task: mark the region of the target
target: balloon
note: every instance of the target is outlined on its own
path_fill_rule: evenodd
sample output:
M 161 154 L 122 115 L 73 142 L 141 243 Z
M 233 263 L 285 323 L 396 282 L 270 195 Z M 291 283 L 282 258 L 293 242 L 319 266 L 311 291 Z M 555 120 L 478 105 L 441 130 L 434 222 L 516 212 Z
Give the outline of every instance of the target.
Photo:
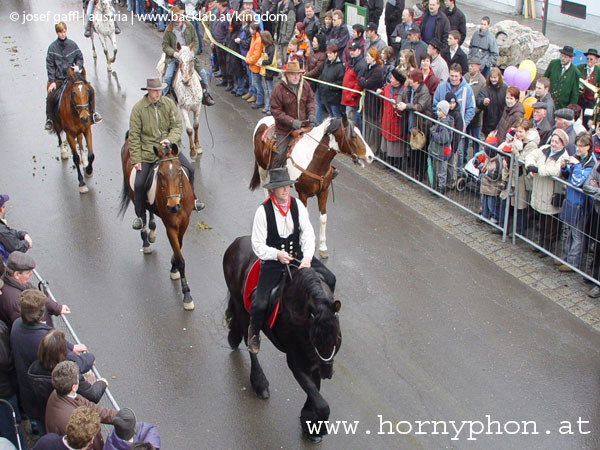
M 531 116 L 533 111 L 533 107 L 532 109 L 533 104 L 537 102 L 537 99 L 533 96 L 526 98 L 522 103 L 523 106 L 525 111 L 524 117 L 528 119 L 530 119 Z
M 517 87 L 522 91 L 527 90 L 531 84 L 531 80 L 532 81 L 530 72 L 526 69 L 519 69 L 513 79 L 513 84 Z
M 535 75 L 536 77 L 537 70 L 536 66 L 534 62 L 530 60 L 525 60 L 520 63 L 520 64 L 518 68 L 520 69 L 524 69 L 528 70 L 531 75 L 531 81 L 535 80 Z
M 504 71 L 503 75 L 504 81 L 505 81 L 507 85 L 515 85 L 514 78 L 517 74 L 518 70 L 516 66 L 508 66 Z

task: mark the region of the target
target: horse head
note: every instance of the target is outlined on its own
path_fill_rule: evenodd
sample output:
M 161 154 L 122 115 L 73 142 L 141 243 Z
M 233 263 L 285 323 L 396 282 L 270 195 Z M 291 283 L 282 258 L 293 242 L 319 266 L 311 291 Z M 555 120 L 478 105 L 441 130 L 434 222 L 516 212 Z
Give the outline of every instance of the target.
M 89 121 L 91 116 L 90 107 L 90 92 L 89 85 L 85 78 L 85 72 L 83 71 L 75 72 L 70 66 L 67 71 L 69 87 L 70 89 L 70 101 L 72 106 L 75 110 L 81 122 L 85 123 Z
M 351 157 L 354 163 L 363 166 L 365 162 L 369 164 L 374 160 L 374 154 L 362 136 L 359 129 L 350 121 L 344 116 L 342 119 L 336 119 L 332 120 L 330 125 L 331 133 L 335 138 L 337 146 L 336 150 Z
M 321 377 L 329 379 L 333 374 L 333 364 L 334 358 L 340 348 L 342 339 L 338 313 L 341 307 L 341 301 L 334 300 L 332 292 L 321 276 L 312 269 L 302 269 L 295 274 L 291 282 L 289 294 L 299 302 L 296 306 L 300 309 L 292 313 L 292 322 L 298 324 L 302 323 L 303 328 L 308 329 L 309 345 L 308 351 L 314 355 L 320 370 Z
M 194 74 L 194 55 L 188 46 L 181 46 L 178 42 L 177 47 L 177 51 L 179 52 L 178 65 L 179 75 L 184 85 L 188 85 Z
M 106 14 L 107 16 L 111 14 L 112 12 L 111 0 L 98 0 L 96 6 L 101 14 Z
M 154 146 L 154 152 L 158 158 L 158 184 L 157 189 L 166 201 L 166 209 L 172 213 L 177 213 L 181 206 L 183 190 L 183 170 L 178 157 L 179 149 L 176 144 L 168 144 L 161 148 Z

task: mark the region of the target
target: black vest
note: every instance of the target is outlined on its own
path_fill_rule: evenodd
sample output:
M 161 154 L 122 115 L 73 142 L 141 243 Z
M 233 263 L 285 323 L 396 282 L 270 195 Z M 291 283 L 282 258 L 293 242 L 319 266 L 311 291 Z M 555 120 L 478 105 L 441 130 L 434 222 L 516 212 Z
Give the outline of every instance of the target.
M 266 242 L 269 247 L 284 250 L 294 257 L 300 260 L 304 257 L 300 246 L 300 231 L 298 209 L 296 199 L 292 197 L 291 200 L 289 213 L 291 213 L 294 226 L 294 231 L 288 236 L 283 238 L 278 234 L 277 225 L 275 217 L 274 205 L 270 199 L 266 200 L 263 204 L 265 210 L 267 223 L 267 238 Z

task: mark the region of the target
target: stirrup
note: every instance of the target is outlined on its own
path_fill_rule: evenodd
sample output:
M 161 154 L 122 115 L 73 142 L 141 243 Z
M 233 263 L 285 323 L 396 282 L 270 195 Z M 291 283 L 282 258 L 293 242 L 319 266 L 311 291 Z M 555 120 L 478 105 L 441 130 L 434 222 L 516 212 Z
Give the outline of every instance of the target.
M 95 112 L 94 112 L 92 116 L 92 122 L 93 124 L 97 124 L 103 121 L 102 117 L 99 113 Z
M 203 210 L 206 206 L 205 203 L 202 202 L 197 199 L 195 199 L 194 202 L 194 210 L 199 212 L 199 211 Z
M 256 334 L 254 334 L 252 327 L 252 325 L 249 325 L 248 332 L 248 351 L 253 354 L 258 354 L 258 353 L 260 349 L 260 332 Z
M 143 221 L 141 217 L 136 216 L 132 224 L 132 228 L 135 230 L 141 230 L 143 227 Z
M 54 127 L 53 122 L 51 119 L 47 119 L 45 125 L 45 130 L 48 131 L 52 131 Z

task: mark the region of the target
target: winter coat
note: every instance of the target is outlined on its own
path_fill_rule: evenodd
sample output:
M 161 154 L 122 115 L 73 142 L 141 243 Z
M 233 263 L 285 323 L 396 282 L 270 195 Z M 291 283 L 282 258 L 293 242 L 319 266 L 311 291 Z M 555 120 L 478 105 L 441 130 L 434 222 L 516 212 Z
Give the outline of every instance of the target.
M 165 29 L 162 42 L 162 49 L 165 54 L 165 68 L 169 65 L 173 58 L 174 53 L 177 51 L 177 38 L 173 30 L 173 23 L 171 22 Z M 190 48 L 191 52 L 195 55 L 199 47 L 199 42 L 198 37 L 193 25 L 185 20 L 183 23 L 184 27 L 183 36 L 185 42 Z
M 500 169 L 501 162 L 498 153 L 495 156 L 486 158 L 482 165 L 481 169 L 482 177 L 481 175 L 480 194 L 497 197 L 500 193 L 501 170 Z
M 305 30 L 306 34 L 311 42 L 312 44 L 312 39 L 319 33 L 320 27 L 320 23 L 318 18 L 316 15 L 309 19 L 305 18 L 303 22 L 305 25 Z
M 5 323 L 0 322 L 0 398 L 6 400 L 13 396 L 17 390 L 17 384 L 16 373 L 10 344 L 9 329 Z
M 361 49 L 361 54 L 363 54 L 364 56 L 365 50 L 365 40 L 361 35 L 361 37 L 354 39 L 349 39 L 342 56 L 342 59 L 344 66 L 348 66 L 350 59 L 350 55 L 349 53 L 351 44 L 355 42 L 359 44 Z
M 245 58 L 245 62 L 248 64 L 249 70 L 253 73 L 259 73 L 261 68 L 255 64 L 261 58 L 263 51 L 263 46 L 261 38 L 260 33 L 256 32 L 252 38 L 250 46 L 248 53 Z
M 347 26 L 343 22 L 340 26 L 333 26 L 332 30 L 327 39 L 327 44 L 335 43 L 338 48 L 338 55 L 341 59 L 343 56 L 343 52 L 347 44 L 350 39 L 350 35 Z
M 415 111 L 420 113 L 429 117 L 433 117 L 431 98 L 427 86 L 422 82 L 415 91 L 414 95 L 411 103 L 411 97 L 413 90 L 409 85 L 402 93 L 402 102 L 406 103 L 406 111 Z
M 383 0 L 366 0 L 363 5 L 361 1 L 361 5 L 367 8 L 367 24 L 372 22 L 378 24 L 381 16 L 383 12 Z
M 509 128 L 513 128 L 516 126 L 516 122 L 523 118 L 525 112 L 523 106 L 518 100 L 513 107 L 506 106 L 496 129 L 497 133 L 496 135 L 499 141 L 503 141 Z
M 27 373 L 29 384 L 34 394 L 34 397 L 42 414 L 40 417 L 45 417 L 46 404 L 49 397 L 53 390 L 51 372 L 45 369 L 41 364 L 39 360 L 35 360 L 30 366 Z M 79 386 L 77 393 L 93 403 L 98 403 L 106 390 L 107 385 L 102 381 L 97 381 L 92 385 L 86 381 L 80 372 L 79 379 Z
M 363 53 L 366 54 L 369 49 L 374 48 L 378 50 L 380 56 L 381 56 L 382 50 L 387 46 L 385 42 L 378 36 L 376 40 L 372 41 L 368 39 L 365 40 L 365 49 Z
M 552 127 L 547 117 L 546 117 L 538 124 L 535 123 L 533 117 L 530 118 L 531 127 L 537 130 L 539 134 L 540 138 L 540 142 L 546 143 L 550 136 L 551 130 L 552 132 Z
M 30 366 L 37 358 L 37 353 L 39 345 L 42 339 L 52 328 L 46 324 L 40 323 L 33 325 L 25 325 L 19 317 L 14 323 L 11 331 L 10 338 L 17 377 L 22 404 L 25 413 L 39 419 L 43 417 L 29 383 L 29 379 L 27 373 Z M 67 342 L 67 359 L 76 363 L 79 367 L 81 374 L 91 370 L 95 358 L 93 354 L 89 353 L 83 353 L 77 356 L 72 352 L 73 344 Z
M 550 62 L 543 76 L 550 79 L 550 93 L 555 103 L 556 109 L 566 108 L 568 104 L 577 104 L 579 95 L 579 80 L 581 74 L 575 65 L 571 63 L 564 75 L 561 76 L 562 68 L 560 59 L 555 59 Z
M 459 42 L 459 46 L 462 46 L 466 38 L 467 31 L 466 26 L 466 18 L 464 14 L 460 9 L 455 6 L 451 12 L 447 7 L 444 11 L 449 21 L 450 25 L 450 30 L 458 30 L 461 36 Z
M 500 195 L 503 199 L 507 199 L 510 192 L 514 192 L 516 186 L 517 172 L 518 170 L 518 190 L 517 209 L 521 210 L 527 208 L 532 187 L 533 181 L 533 176 L 527 174 L 525 170 L 525 160 L 529 154 L 539 147 L 540 139 L 538 132 L 534 129 L 529 129 L 526 135 L 522 142 L 515 138 L 511 143 L 504 142 L 497 147 L 506 152 L 508 152 L 505 146 L 509 146 L 510 153 L 514 154 L 517 159 L 513 167 L 514 170 L 510 185 L 507 184 L 510 177 L 510 173 L 508 169 L 502 168 L 502 178 L 507 188 Z M 511 198 L 511 204 L 514 204 L 514 198 Z
M 59 396 L 54 389 L 49 397 L 46 409 L 45 423 L 47 432 L 65 435 L 68 422 L 73 410 L 80 406 L 86 406 L 91 408 L 97 412 L 100 417 L 101 423 L 108 424 L 112 424 L 113 419 L 117 412 L 116 410 L 108 409 L 93 403 L 78 395 L 74 398 L 66 396 Z M 91 449 L 96 450 L 102 450 L 104 443 L 100 429 L 94 438 Z
M 326 60 L 323 66 L 319 79 L 323 81 L 341 86 L 345 72 L 343 64 L 339 57 L 338 57 L 332 62 Z M 323 84 L 319 84 L 318 87 L 320 94 L 321 104 L 340 105 L 342 93 L 342 89 L 331 87 Z
M 533 176 L 533 182 L 531 198 L 531 207 L 541 214 L 554 215 L 560 213 L 560 208 L 553 206 L 551 202 L 553 194 L 555 193 L 555 182 L 552 177 L 556 177 L 560 175 L 561 169 L 561 160 L 569 160 L 568 154 L 564 148 L 552 157 L 550 157 L 551 147 L 548 145 L 538 148 L 527 155 L 525 162 L 525 167 L 534 166 L 538 168 L 538 173 Z
M 436 159 L 443 160 L 447 160 L 451 157 L 452 153 L 444 155 L 444 148 L 451 146 L 452 132 L 448 127 L 452 128 L 454 124 L 453 124 L 451 116 L 438 120 L 447 126 L 442 126 L 434 122 L 430 128 L 430 136 L 428 150 L 430 156 Z
M 6 324 L 10 330 L 14 321 L 21 316 L 20 304 L 18 299 L 23 291 L 27 289 L 37 289 L 35 285 L 30 282 L 24 285 L 20 284 L 12 277 L 5 273 L 2 277 L 4 284 L 1 290 L 0 299 L 0 320 Z M 48 326 L 53 327 L 52 315 L 56 316 L 60 315 L 63 306 L 46 296 L 46 311 L 42 319 Z
M 29 244 L 24 238 L 28 233 L 25 231 L 18 231 L 13 229 L 9 227 L 4 219 L 0 219 L 0 245 L 4 248 L 5 252 L 9 254 L 15 251 L 19 251 L 24 253 L 29 250 Z
M 434 35 L 426 39 L 425 34 L 425 25 L 430 17 L 430 13 L 427 8 L 423 13 L 420 26 L 421 32 L 421 36 L 422 40 L 428 44 L 430 39 L 433 37 L 435 37 L 441 42 L 444 49 L 447 47 L 448 34 L 450 30 L 450 23 L 447 17 L 444 12 L 440 9 L 435 17 L 435 24 L 433 34 Z
M 67 72 L 68 68 L 75 64 L 81 69 L 84 63 L 83 54 L 75 42 L 67 38 L 63 42 L 58 38 L 50 44 L 47 51 L 46 62 L 46 66 L 48 82 L 49 83 L 59 80 L 65 80 L 67 77 Z
M 384 11 L 384 21 L 386 30 L 393 30 L 401 21 L 402 13 L 405 7 L 405 0 L 386 0 Z
M 432 99 L 438 86 L 439 86 L 439 81 L 432 70 L 430 69 L 429 73 L 424 80 L 424 84 L 427 86 L 431 99 Z
M 132 109 L 130 116 L 129 127 L 129 144 L 130 160 L 131 164 L 135 164 L 139 162 L 144 162 L 153 163 L 158 159 L 153 149 L 154 146 L 160 146 L 160 141 L 167 139 L 171 142 L 176 142 L 180 141 L 182 129 L 181 118 L 175 104 L 169 97 L 161 96 L 155 105 L 150 102 L 146 94 L 142 99 L 137 102 Z
M 480 92 L 486 83 L 485 77 L 479 72 L 475 78 L 476 79 L 471 80 L 469 73 L 465 73 L 464 77 L 466 81 L 469 85 L 473 91 L 475 99 L 477 99 Z M 477 126 L 481 127 L 482 123 L 482 112 L 476 101 L 476 112 L 474 117 L 471 121 L 470 126 Z
M 241 59 L 227 52 L 225 55 L 226 61 L 225 72 L 227 76 L 234 77 L 239 77 L 244 76 L 246 72 Z M 230 32 L 229 31 L 226 41 L 226 47 L 238 53 L 240 52 L 240 45 L 234 41 L 236 40 L 234 39 L 239 38 L 240 30 L 239 28 Z
M 240 49 L 240 54 L 245 57 L 248 53 L 252 39 L 250 31 L 249 24 L 244 24 L 240 30 L 240 34 L 239 35 L 240 41 L 239 45 Z
M 377 63 L 373 63 L 368 65 L 366 70 L 363 74 L 358 76 L 358 84 L 361 89 L 366 90 L 370 90 L 375 91 L 383 86 L 383 71 L 382 66 Z
M 211 31 L 213 38 L 219 43 L 225 45 L 226 41 L 229 30 L 229 21 L 222 17 L 223 16 L 229 13 L 233 13 L 233 11 L 228 8 L 224 12 L 220 14 L 217 11 L 215 19 L 213 22 L 213 27 Z
M 324 64 L 327 59 L 326 52 L 319 47 L 319 50 L 313 51 L 310 55 L 306 60 L 306 71 L 304 75 L 311 78 L 319 79 L 323 69 Z M 318 87 L 318 83 L 310 81 L 311 87 L 315 93 Z
M 473 35 L 470 41 L 468 58 L 470 59 L 475 56 L 479 57 L 481 61 L 481 68 L 482 72 L 486 68 L 492 68 L 498 58 L 498 48 L 496 39 L 489 30 L 485 33 L 481 33 L 480 27 Z
M 430 67 L 433 71 L 438 79 L 442 83 L 448 80 L 449 76 L 449 69 L 448 65 L 442 56 L 438 55 L 432 59 Z
M 398 103 L 403 92 L 403 86 L 401 85 L 395 88 L 389 83 L 384 87 L 382 95 L 385 97 L 394 101 L 394 103 L 387 101 L 382 101 L 382 108 L 380 124 L 381 133 L 382 137 L 388 141 L 396 142 L 402 138 L 406 140 L 406 136 L 403 136 L 402 128 L 403 123 L 402 122 L 405 113 L 394 108 L 394 104 Z
M 461 113 L 458 107 L 453 108 L 455 109 L 450 109 L 448 115 L 452 117 L 454 124 L 454 128 L 458 130 L 465 130 L 464 124 Z M 453 133 L 451 148 L 455 154 L 458 150 L 459 146 L 462 136 L 457 133 Z
M 271 70 L 267 70 L 266 67 L 270 67 L 277 68 L 277 64 L 276 51 L 275 45 L 269 45 L 264 49 L 263 54 L 262 67 L 265 71 L 261 70 L 260 74 L 264 76 L 268 80 L 272 80 L 277 73 L 276 71 Z
M 299 86 L 300 100 L 288 83 L 287 79 L 284 75 L 280 82 L 275 85 L 271 94 L 271 112 L 275 120 L 275 133 L 283 135 L 287 135 L 293 130 L 292 121 L 297 120 L 303 122 L 308 120 L 310 116 L 315 114 L 314 94 L 307 81 L 301 78 Z
M 361 89 L 358 83 L 358 76 L 363 74 L 367 67 L 366 61 L 362 55 L 359 55 L 358 57 L 350 59 L 350 63 L 346 67 L 343 79 L 342 86 L 356 90 L 361 90 Z M 360 94 L 347 90 L 343 90 L 342 95 L 341 105 L 355 107 L 358 105 L 360 98 Z
M 486 137 L 489 132 L 497 128 L 497 127 L 506 105 L 505 98 L 507 85 L 502 83 L 502 86 L 489 86 L 487 85 L 482 88 L 477 98 L 476 105 L 483 111 L 482 126 L 482 137 Z M 484 98 L 489 98 L 490 102 L 487 106 L 483 104 Z M 503 137 L 499 137 L 499 141 L 503 141 Z
M 461 78 L 460 84 L 454 93 L 457 100 L 457 105 L 460 109 L 463 120 L 463 127 L 462 132 L 469 125 L 475 114 L 475 100 L 472 89 L 467 83 L 465 79 Z M 437 114 L 436 108 L 438 103 L 445 99 L 447 93 L 452 92 L 452 87 L 449 80 L 440 84 L 436 90 L 433 99 L 432 107 L 434 114 Z
M 586 180 L 582 189 L 590 198 L 593 203 L 593 207 L 596 214 L 600 214 L 600 163 L 597 163 L 591 172 Z M 597 186 L 591 184 L 592 180 L 596 182 Z
M 391 34 L 391 42 L 388 43 L 395 49 L 396 53 L 398 53 L 403 43 L 408 40 L 408 28 L 413 24 L 411 23 L 410 25 L 402 22 L 396 26 Z M 396 38 L 401 38 L 400 42 L 396 42 Z M 416 61 L 419 63 L 419 60 Z
M 560 215 L 560 219 L 571 225 L 578 225 L 587 211 L 587 195 L 574 188 L 575 187 L 582 188 L 597 162 L 592 152 L 581 161 L 575 157 L 571 157 L 570 163 L 566 167 L 561 170 L 561 176 L 567 180 L 569 184 L 566 188 L 565 195 L 565 200 L 562 205 Z
M 442 57 L 446 62 L 449 68 L 452 64 L 456 63 L 460 65 L 462 69 L 462 74 L 465 75 L 468 71 L 468 62 L 466 53 L 458 46 L 455 53 L 451 58 L 450 47 L 444 49 L 441 54 Z
M 133 442 L 149 442 L 158 450 L 160 449 L 160 437 L 157 428 L 151 424 L 143 422 L 136 422 L 136 430 L 133 438 Z M 111 430 L 108 435 L 104 445 L 103 450 L 129 450 L 131 443 L 120 439 L 116 434 L 114 430 Z
M 294 34 L 294 29 L 296 21 L 296 12 L 292 0 L 289 0 L 285 6 L 281 0 L 274 6 L 275 12 L 281 19 L 278 19 L 275 29 L 275 42 L 283 46 L 287 46 Z M 282 19 L 284 15 L 286 19 Z

